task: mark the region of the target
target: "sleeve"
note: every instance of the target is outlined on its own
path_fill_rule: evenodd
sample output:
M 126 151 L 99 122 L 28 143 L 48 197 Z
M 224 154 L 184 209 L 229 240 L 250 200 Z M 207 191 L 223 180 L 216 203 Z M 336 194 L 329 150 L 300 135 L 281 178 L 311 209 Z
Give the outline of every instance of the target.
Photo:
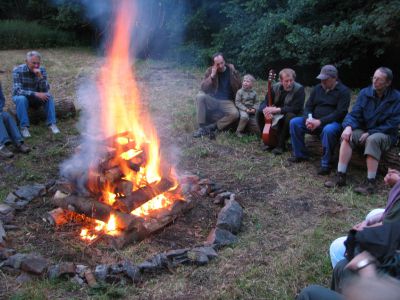
M 302 87 L 293 95 L 293 99 L 291 105 L 286 105 L 281 108 L 281 113 L 284 114 L 290 113 L 299 114 L 303 110 L 305 99 L 305 92 L 304 87 Z
M 355 104 L 352 109 L 346 116 L 342 123 L 342 127 L 345 128 L 349 125 L 353 130 L 356 129 L 360 129 L 361 125 L 359 120 L 363 120 L 363 109 L 362 104 L 361 106 L 363 96 L 361 92 L 357 99 Z
M 243 99 L 242 90 L 238 90 L 236 94 L 235 100 L 235 104 L 238 109 L 244 111 L 246 111 L 246 107 L 247 106 L 243 105 L 242 100 Z
M 211 68 L 212 67 L 208 68 L 201 83 L 201 90 L 206 93 L 208 94 L 213 93 L 217 86 L 217 75 L 216 77 L 212 79 L 211 76 Z
M 375 133 L 382 133 L 391 134 L 393 131 L 398 129 L 400 122 L 400 103 L 396 103 L 396 107 L 393 111 L 388 118 L 386 118 L 385 122 L 367 131 L 371 135 Z
M 347 88 L 343 88 L 340 92 L 338 96 L 339 98 L 337 106 L 335 110 L 331 113 L 324 117 L 320 118 L 321 124 L 322 126 L 329 123 L 336 122 L 341 122 L 348 112 L 348 110 L 350 103 L 350 90 Z
M 307 119 L 308 114 L 313 114 L 315 104 L 314 104 L 316 96 L 316 87 L 314 87 L 306 103 L 304 111 L 304 115 Z
M 35 93 L 33 92 L 28 90 L 24 90 L 23 87 L 22 73 L 17 69 L 19 68 L 15 68 L 13 71 L 13 95 L 18 96 L 31 96 Z
M 38 88 L 40 92 L 44 92 L 45 93 L 49 91 L 50 87 L 47 80 L 47 73 L 45 68 L 41 68 L 42 77 L 39 81 L 38 84 Z

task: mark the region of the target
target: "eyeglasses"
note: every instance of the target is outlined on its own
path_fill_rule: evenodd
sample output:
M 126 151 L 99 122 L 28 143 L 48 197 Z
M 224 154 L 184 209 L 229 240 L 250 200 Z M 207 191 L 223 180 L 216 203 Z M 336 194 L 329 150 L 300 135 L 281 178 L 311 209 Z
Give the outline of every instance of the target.
M 386 79 L 379 77 L 377 77 L 373 76 L 375 77 L 371 77 L 371 81 L 384 82 L 386 81 Z

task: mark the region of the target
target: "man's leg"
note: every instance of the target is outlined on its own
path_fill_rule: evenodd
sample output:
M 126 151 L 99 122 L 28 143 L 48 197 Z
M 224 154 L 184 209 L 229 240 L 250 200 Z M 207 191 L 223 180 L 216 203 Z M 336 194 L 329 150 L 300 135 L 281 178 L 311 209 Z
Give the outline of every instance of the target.
M 219 100 L 219 104 L 220 110 L 223 114 L 224 116 L 217 121 L 217 126 L 219 130 L 223 130 L 224 129 L 236 121 L 239 117 L 239 112 L 233 101 L 229 100 Z
M 290 132 L 294 158 L 300 159 L 300 160 L 304 159 L 308 159 L 308 156 L 304 140 L 305 134 L 310 132 L 309 131 L 305 126 L 305 122 L 303 117 L 294 117 L 290 122 Z
M 249 119 L 249 114 L 246 112 L 241 110 L 239 111 L 240 117 L 240 118 L 238 126 L 236 130 L 236 132 L 241 134 L 244 130 L 248 123 Z
M 296 298 L 296 300 L 344 300 L 343 296 L 336 292 L 324 287 L 317 285 L 310 285 L 303 289 L 300 293 Z
M 29 102 L 27 97 L 23 96 L 14 96 L 12 99 L 16 106 L 17 117 L 19 121 L 19 124 L 21 128 L 30 126 L 28 114 Z
M 265 119 L 264 114 L 262 110 L 262 108 L 259 108 L 256 113 L 256 116 L 255 116 L 257 124 L 259 128 L 260 134 L 262 133 L 265 125 Z
M 199 92 L 196 97 L 196 104 L 197 120 L 199 127 L 193 134 L 193 137 L 198 138 L 202 136 L 209 135 L 211 130 L 211 129 L 207 128 L 208 120 L 213 114 L 208 115 L 207 112 L 218 112 L 218 104 L 217 100 L 210 96 L 202 92 Z
M 5 123 L 5 118 L 6 120 L 5 114 L 6 114 L 5 112 L 1 112 L 0 115 L 0 145 L 4 145 L 10 143 L 11 140 L 10 139 Z
M 321 167 L 324 168 L 330 168 L 332 157 L 334 153 L 335 148 L 339 140 L 340 134 L 342 129 L 340 124 L 336 122 L 332 122 L 324 126 L 324 128 L 323 128 L 320 136 L 323 150 L 323 154 L 321 160 Z
M 346 248 L 344 244 L 344 240 L 345 242 L 347 238 L 347 236 L 342 236 L 344 237 L 340 237 L 333 241 L 330 246 L 329 251 L 332 266 L 334 269 L 337 263 L 345 258 L 344 253 L 345 255 Z
M 296 115 L 292 113 L 287 113 L 284 117 L 280 126 L 281 126 L 279 133 L 278 147 L 282 148 L 282 150 L 285 150 L 285 144 L 288 139 L 290 135 L 290 122 L 294 117 L 295 119 Z
M 44 102 L 44 108 L 47 118 L 47 123 L 48 127 L 50 125 L 56 124 L 56 116 L 54 100 L 52 96 L 50 94 L 50 96 L 46 102 Z
M 332 276 L 331 285 L 331 289 L 341 294 L 345 281 L 348 280 L 353 276 L 357 276 L 357 273 L 354 272 L 346 268 L 345 268 L 348 263 L 348 259 L 343 259 L 337 263 L 333 271 Z
M 14 120 L 7 112 L 3 112 L 2 114 L 3 118 L 3 122 L 0 124 L 0 128 L 4 122 L 4 124 L 5 128 L 11 139 L 14 144 L 18 145 L 22 143 L 23 143 L 23 139 Z

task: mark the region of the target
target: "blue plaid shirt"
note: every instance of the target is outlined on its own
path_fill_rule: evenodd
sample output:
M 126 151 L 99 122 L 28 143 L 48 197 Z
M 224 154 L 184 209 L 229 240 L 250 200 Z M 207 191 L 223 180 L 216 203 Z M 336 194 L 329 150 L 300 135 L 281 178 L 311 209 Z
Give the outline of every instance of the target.
M 38 78 L 33 72 L 31 72 L 26 64 L 23 64 L 18 66 L 13 69 L 13 90 L 12 92 L 13 96 L 32 96 L 36 92 L 49 92 L 50 87 L 47 81 L 47 75 L 46 71 L 44 67 L 39 67 L 42 74 L 42 78 Z

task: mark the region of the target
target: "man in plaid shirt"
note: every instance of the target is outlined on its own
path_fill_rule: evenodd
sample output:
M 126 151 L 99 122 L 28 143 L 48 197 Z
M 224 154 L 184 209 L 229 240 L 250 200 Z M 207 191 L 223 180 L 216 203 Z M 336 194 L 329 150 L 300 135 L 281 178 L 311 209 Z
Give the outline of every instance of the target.
M 13 101 L 16 106 L 17 115 L 19 122 L 22 136 L 26 138 L 31 136 L 28 129 L 30 125 L 27 111 L 29 107 L 37 108 L 43 105 L 47 118 L 47 124 L 52 133 L 56 134 L 60 132 L 56 125 L 56 118 L 54 101 L 52 96 L 49 92 L 50 87 L 47 81 L 47 74 L 44 67 L 40 66 L 41 60 L 41 56 L 39 52 L 35 51 L 31 51 L 27 53 L 26 59 L 26 63 L 15 67 L 13 71 Z

